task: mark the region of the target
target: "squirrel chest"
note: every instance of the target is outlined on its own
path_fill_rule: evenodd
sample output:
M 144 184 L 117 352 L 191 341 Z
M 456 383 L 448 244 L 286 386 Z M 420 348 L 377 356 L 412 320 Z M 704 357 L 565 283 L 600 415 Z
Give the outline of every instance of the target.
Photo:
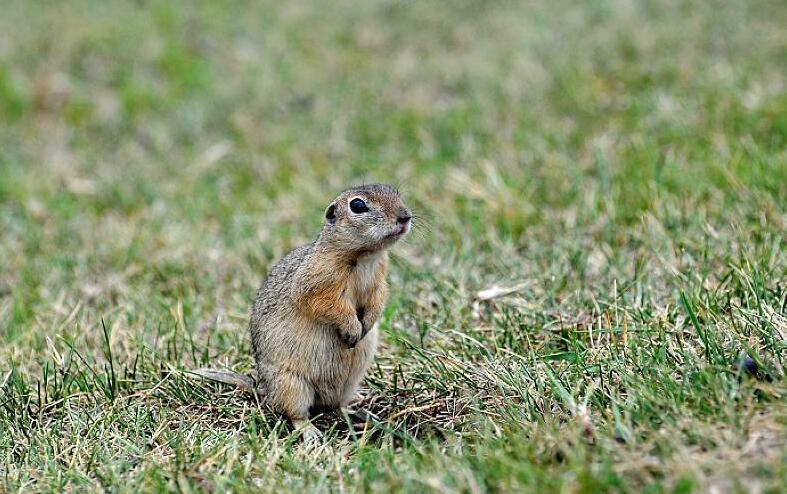
M 365 303 L 376 294 L 385 289 L 385 280 L 387 269 L 387 256 L 383 253 L 376 253 L 359 257 L 350 268 L 345 294 L 346 300 L 358 308 L 362 308 Z

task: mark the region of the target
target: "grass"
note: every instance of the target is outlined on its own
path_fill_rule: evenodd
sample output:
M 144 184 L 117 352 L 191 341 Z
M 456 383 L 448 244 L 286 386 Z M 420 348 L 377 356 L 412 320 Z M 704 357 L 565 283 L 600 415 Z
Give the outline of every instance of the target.
M 0 491 L 191 491 L 630 492 L 782 492 L 787 482 L 787 415 L 784 370 L 787 345 L 787 188 L 786 7 L 778 1 L 416 2 L 200 2 L 68 2 L 6 1 L 0 27 Z M 324 206 L 339 190 L 364 180 L 399 184 L 419 216 L 417 232 L 393 253 L 390 301 L 381 326 L 385 342 L 366 381 L 367 395 L 361 405 L 375 420 L 328 415 L 315 419 L 328 435 L 326 448 L 306 452 L 288 424 L 236 389 L 190 380 L 183 371 L 206 365 L 249 371 L 252 367 L 246 332 L 250 303 L 266 270 L 289 249 L 317 236 Z M 491 287 L 507 289 L 507 294 L 486 300 Z

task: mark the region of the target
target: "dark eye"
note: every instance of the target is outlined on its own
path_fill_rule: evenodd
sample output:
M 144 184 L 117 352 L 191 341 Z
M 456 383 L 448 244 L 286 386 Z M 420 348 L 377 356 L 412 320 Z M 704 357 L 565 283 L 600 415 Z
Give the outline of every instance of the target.
M 369 208 L 363 200 L 359 198 L 354 198 L 350 203 L 350 208 L 352 212 L 356 214 L 360 214 L 369 211 Z

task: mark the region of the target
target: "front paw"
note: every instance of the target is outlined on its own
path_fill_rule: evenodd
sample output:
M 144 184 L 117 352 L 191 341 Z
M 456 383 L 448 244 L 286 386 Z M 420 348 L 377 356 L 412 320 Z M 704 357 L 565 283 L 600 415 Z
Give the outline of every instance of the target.
M 356 318 L 348 327 L 344 327 L 339 329 L 339 336 L 344 346 L 351 349 L 355 347 L 359 341 L 363 338 L 363 329 L 361 323 Z

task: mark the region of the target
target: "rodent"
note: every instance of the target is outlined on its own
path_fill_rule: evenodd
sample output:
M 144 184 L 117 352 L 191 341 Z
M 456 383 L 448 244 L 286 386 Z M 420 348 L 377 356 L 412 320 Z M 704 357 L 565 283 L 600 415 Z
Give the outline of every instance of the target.
M 322 232 L 314 242 L 294 249 L 273 266 L 260 288 L 252 308 L 249 330 L 257 375 L 256 381 L 249 376 L 209 369 L 198 369 L 195 373 L 207 378 L 255 390 L 263 401 L 288 417 L 308 441 L 320 437 L 319 431 L 307 421 L 312 407 L 338 408 L 346 406 L 354 399 L 359 384 L 374 358 L 378 340 L 377 324 L 385 305 L 387 294 L 388 249 L 407 234 L 411 227 L 412 214 L 395 187 L 385 184 L 373 184 L 349 188 L 337 196 L 325 210 Z

